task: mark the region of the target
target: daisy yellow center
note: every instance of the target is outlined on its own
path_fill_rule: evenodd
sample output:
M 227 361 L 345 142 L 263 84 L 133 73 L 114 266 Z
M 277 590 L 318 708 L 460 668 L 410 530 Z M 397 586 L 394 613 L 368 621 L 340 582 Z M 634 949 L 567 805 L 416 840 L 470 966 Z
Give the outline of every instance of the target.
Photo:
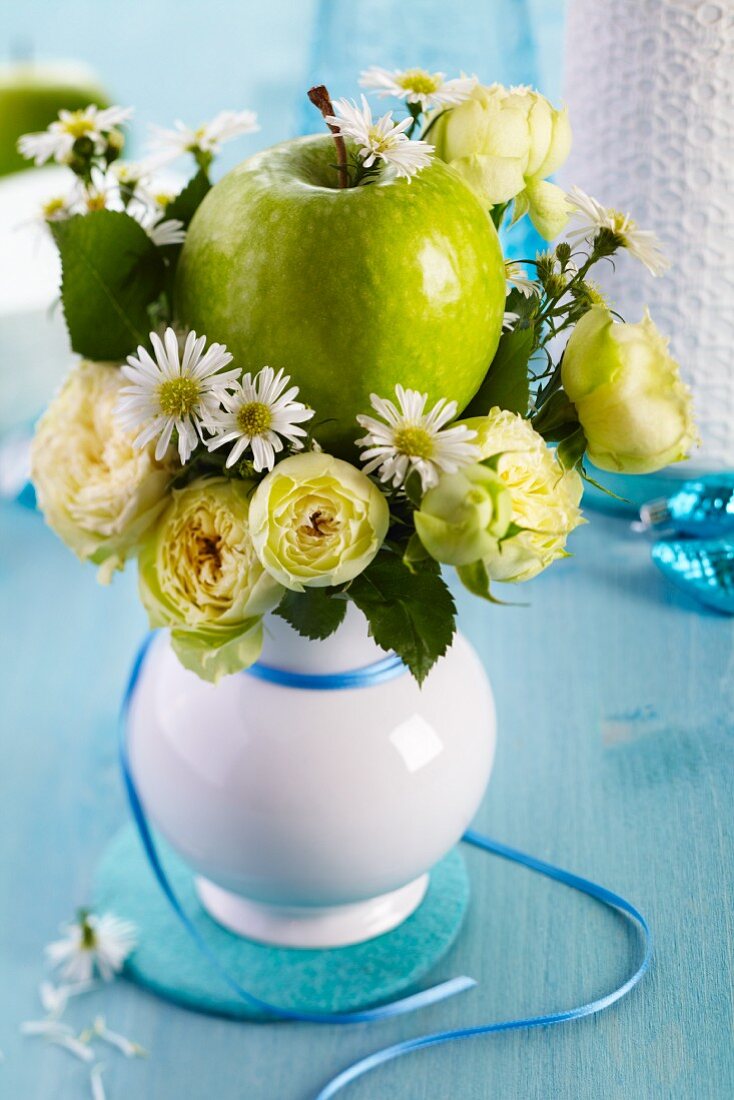
M 58 197 L 56 198 L 52 198 L 43 205 L 42 210 L 44 217 L 51 218 L 65 210 L 65 202 L 63 198 Z
M 106 197 L 104 193 L 89 194 L 86 200 L 86 206 L 89 211 L 96 211 L 106 209 Z
M 435 93 L 439 88 L 441 84 L 441 79 L 435 74 L 431 74 L 424 70 L 420 69 L 409 69 L 396 78 L 396 82 L 402 89 L 420 94 L 428 94 Z
M 192 413 L 198 404 L 200 396 L 200 389 L 198 384 L 194 379 L 186 377 L 178 377 L 176 378 L 168 379 L 161 384 L 158 391 L 159 406 L 163 414 L 179 420 L 184 419 Z
M 252 401 L 242 405 L 237 413 L 237 423 L 240 430 L 245 434 L 252 437 L 264 434 L 269 428 L 272 422 L 272 414 L 270 408 L 262 402 Z
M 74 112 L 71 117 L 65 120 L 63 124 L 65 130 L 76 139 L 77 139 L 94 130 L 94 124 L 90 118 L 84 116 L 82 112 Z
M 408 456 L 423 459 L 430 459 L 434 452 L 434 441 L 432 435 L 424 428 L 419 425 L 406 425 L 395 432 L 393 441 L 395 448 L 401 453 Z

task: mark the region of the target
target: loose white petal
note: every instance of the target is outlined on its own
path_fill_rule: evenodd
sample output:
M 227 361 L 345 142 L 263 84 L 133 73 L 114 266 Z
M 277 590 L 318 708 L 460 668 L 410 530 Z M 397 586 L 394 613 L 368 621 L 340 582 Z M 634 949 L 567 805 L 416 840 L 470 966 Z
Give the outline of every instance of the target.
M 92 1100 L 106 1100 L 106 1096 L 102 1079 L 102 1075 L 103 1069 L 102 1065 L 98 1064 L 92 1067 L 90 1074 L 90 1083 Z

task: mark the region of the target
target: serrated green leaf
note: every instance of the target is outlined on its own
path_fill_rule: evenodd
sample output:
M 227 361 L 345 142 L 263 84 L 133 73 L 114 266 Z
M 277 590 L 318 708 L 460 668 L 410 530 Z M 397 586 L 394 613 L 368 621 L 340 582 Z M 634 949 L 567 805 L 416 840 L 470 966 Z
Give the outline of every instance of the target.
M 164 282 L 165 268 L 158 251 L 142 227 L 127 213 L 101 209 L 51 224 L 52 230 L 61 255 L 62 271 L 62 303 L 73 350 L 84 357 L 96 360 L 115 360 L 123 358 L 139 344 L 148 341 L 148 306 L 160 295 Z
M 287 591 L 274 613 L 286 621 L 301 635 L 313 640 L 322 640 L 334 633 L 343 620 L 346 612 L 346 601 L 343 597 L 335 596 L 331 590 L 323 588 L 307 588 L 303 593 Z
M 487 374 L 478 392 L 462 415 L 466 417 L 486 415 L 490 408 L 496 406 L 525 416 L 529 402 L 529 377 L 528 364 L 534 345 L 534 328 L 516 328 L 502 335 L 498 348 Z
M 199 206 L 208 193 L 212 186 L 206 172 L 200 169 L 189 181 L 179 194 L 166 205 L 164 218 L 169 219 L 179 219 L 187 228 Z
M 402 556 L 403 564 L 413 573 L 420 571 L 428 571 L 436 573 L 440 571 L 440 566 L 428 553 L 416 532 L 414 532 L 409 539 Z
M 447 651 L 455 631 L 455 607 L 453 598 L 440 574 L 424 571 L 412 573 L 396 555 L 380 553 L 370 566 L 351 583 L 347 594 L 368 619 L 371 634 L 380 647 L 397 652 L 418 682 L 422 682 L 437 659 Z

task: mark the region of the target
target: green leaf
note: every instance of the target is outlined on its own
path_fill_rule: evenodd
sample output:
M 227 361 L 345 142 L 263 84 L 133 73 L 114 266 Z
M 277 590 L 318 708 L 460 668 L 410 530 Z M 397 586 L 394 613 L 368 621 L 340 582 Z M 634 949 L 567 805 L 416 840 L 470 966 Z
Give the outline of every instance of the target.
M 419 571 L 430 571 L 436 573 L 440 570 L 439 564 L 428 553 L 416 532 L 414 532 L 409 539 L 402 556 L 402 561 L 412 574 Z
M 563 390 L 556 390 L 542 405 L 537 413 L 532 419 L 532 426 L 549 442 L 565 439 L 576 432 L 580 426 L 576 409 Z
M 61 255 L 62 271 L 62 303 L 73 350 L 80 355 L 96 360 L 121 360 L 140 343 L 146 343 L 149 335 L 148 307 L 159 295 L 163 287 L 165 268 L 158 251 L 142 227 L 127 213 L 101 210 L 53 223 L 52 230 Z
M 301 635 L 313 640 L 322 640 L 334 633 L 344 618 L 346 610 L 346 600 L 324 588 L 307 588 L 303 593 L 287 591 L 274 613 L 286 621 Z
M 464 587 L 473 594 L 493 604 L 501 606 L 526 606 L 515 603 L 509 603 L 498 599 L 492 594 L 489 575 L 483 562 L 480 560 L 471 564 L 456 567 L 456 573 Z
M 423 495 L 422 482 L 418 470 L 412 469 L 407 476 L 404 487 L 407 498 L 414 507 L 420 508 Z
M 397 556 L 381 552 L 366 570 L 352 581 L 347 594 L 368 619 L 371 635 L 382 648 L 395 651 L 409 668 L 418 683 L 422 682 L 437 659 L 447 651 L 455 631 L 455 607 L 453 598 L 440 574 L 423 571 L 412 573 Z
M 564 470 L 571 470 L 579 466 L 585 454 L 587 443 L 583 430 L 580 426 L 570 435 L 560 441 L 557 446 L 556 453 L 559 461 Z
M 212 187 L 207 174 L 204 170 L 200 169 L 189 181 L 180 193 L 166 205 L 164 218 L 169 219 L 177 219 L 183 222 L 184 226 L 188 226 L 199 206 Z
M 534 327 L 516 329 L 502 335 L 498 348 L 487 374 L 479 390 L 464 413 L 464 417 L 486 415 L 490 408 L 495 406 L 526 415 L 529 401 L 529 377 L 528 364 L 534 345 Z

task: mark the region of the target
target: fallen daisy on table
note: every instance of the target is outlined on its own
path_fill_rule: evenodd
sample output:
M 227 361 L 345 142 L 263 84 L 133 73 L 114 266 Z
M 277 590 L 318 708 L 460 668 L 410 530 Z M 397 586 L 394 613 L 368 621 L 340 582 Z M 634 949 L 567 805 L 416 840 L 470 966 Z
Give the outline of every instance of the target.
M 124 963 L 137 944 L 137 933 L 134 925 L 109 913 L 99 916 L 86 910 L 80 910 L 77 920 L 63 927 L 64 937 L 46 946 L 46 955 L 53 966 L 61 968 L 61 977 L 71 982 L 88 983 L 97 972 L 104 981 L 109 981 L 122 970 Z

